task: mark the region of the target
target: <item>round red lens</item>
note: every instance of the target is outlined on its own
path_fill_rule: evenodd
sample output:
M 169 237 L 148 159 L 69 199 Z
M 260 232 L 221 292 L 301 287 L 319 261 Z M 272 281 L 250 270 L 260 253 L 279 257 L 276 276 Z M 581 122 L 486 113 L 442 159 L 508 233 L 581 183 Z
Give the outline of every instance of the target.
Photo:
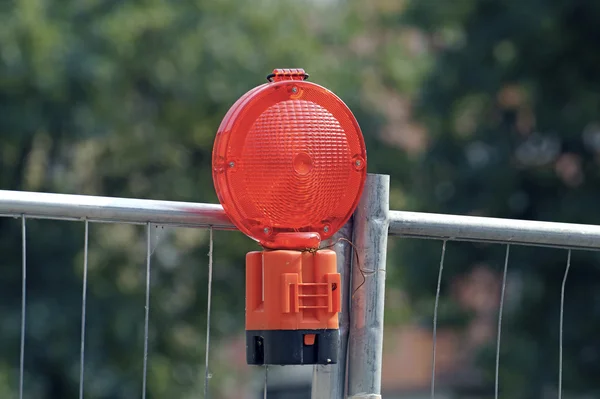
M 260 86 L 248 92 L 233 105 L 223 120 L 216 135 L 213 153 L 213 179 L 219 200 L 232 221 L 242 232 L 256 240 L 265 247 L 272 248 L 285 241 L 287 247 L 315 246 L 314 233 L 318 233 L 321 239 L 328 239 L 347 221 L 356 207 L 363 189 L 366 176 L 366 151 L 360 127 L 348 107 L 332 92 L 316 84 L 296 79 L 281 79 Z M 286 233 L 283 241 L 277 238 L 279 233 Z

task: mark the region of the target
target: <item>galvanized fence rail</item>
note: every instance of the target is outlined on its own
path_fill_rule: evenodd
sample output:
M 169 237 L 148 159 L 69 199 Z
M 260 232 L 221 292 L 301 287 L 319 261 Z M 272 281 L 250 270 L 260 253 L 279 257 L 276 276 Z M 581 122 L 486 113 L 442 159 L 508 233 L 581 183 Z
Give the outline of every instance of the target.
M 561 289 L 558 398 L 562 397 L 562 334 L 564 294 L 572 250 L 600 250 L 600 226 L 419 213 L 389 210 L 389 176 L 372 174 L 368 176 L 364 194 L 352 220 L 331 240 L 338 255 L 338 270 L 343 276 L 342 286 L 343 305 L 340 317 L 341 344 L 338 365 L 314 366 L 312 389 L 312 399 L 339 398 L 376 399 L 381 397 L 381 375 L 387 242 L 389 236 L 394 236 L 442 240 L 432 331 L 433 335 L 431 397 L 435 395 L 435 365 L 438 303 L 447 241 L 491 242 L 506 245 L 506 251 L 498 323 L 495 388 L 495 397 L 498 397 L 498 371 L 504 292 L 511 245 L 526 245 L 565 248 L 567 253 L 564 278 Z M 80 221 L 85 223 L 84 278 L 82 302 L 80 397 L 83 398 L 83 379 L 85 359 L 85 324 L 89 222 L 145 224 L 147 230 L 146 275 L 146 293 L 143 392 L 145 396 L 148 358 L 148 327 L 151 265 L 150 235 L 151 225 L 180 226 L 206 228 L 211 230 L 211 249 L 209 253 L 209 291 L 207 332 L 210 332 L 210 289 L 212 266 L 212 230 L 236 230 L 219 205 L 104 197 L 8 191 L 0 190 L 0 217 L 20 218 L 22 233 L 22 312 L 19 391 L 23 398 L 23 369 L 26 326 L 25 322 L 27 294 L 26 219 L 46 219 Z M 208 384 L 208 352 L 210 341 L 207 333 L 205 388 Z M 340 237 L 353 242 L 352 246 Z

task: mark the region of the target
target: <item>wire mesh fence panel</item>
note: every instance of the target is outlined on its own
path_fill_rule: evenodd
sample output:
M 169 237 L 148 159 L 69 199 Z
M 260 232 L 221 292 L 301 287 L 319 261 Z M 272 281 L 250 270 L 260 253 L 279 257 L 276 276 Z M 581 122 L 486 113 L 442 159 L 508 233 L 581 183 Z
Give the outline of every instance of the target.
M 565 304 L 567 281 L 572 262 L 572 251 L 597 251 L 600 247 L 600 226 L 570 224 L 445 215 L 439 215 L 394 211 L 390 211 L 390 235 L 412 239 L 429 240 L 433 243 L 439 243 L 439 262 L 437 266 L 437 280 L 434 290 L 434 302 L 431 311 L 432 360 L 429 398 L 446 397 L 437 391 L 437 383 L 439 376 L 436 370 L 437 339 L 439 334 L 440 288 L 446 276 L 448 257 L 447 252 L 459 243 L 468 243 L 479 246 L 475 249 L 462 246 L 461 252 L 478 252 L 471 258 L 467 256 L 456 256 L 453 262 L 455 266 L 461 264 L 461 271 L 454 271 L 453 277 L 468 270 L 469 259 L 494 259 L 499 260 L 497 255 L 489 255 L 493 247 L 504 247 L 504 254 L 501 263 L 496 325 L 494 358 L 493 365 L 493 390 L 489 395 L 484 392 L 483 397 L 501 398 L 502 384 L 500 372 L 503 325 L 507 286 L 507 278 L 513 258 L 514 247 L 536 249 L 537 255 L 541 251 L 554 251 L 548 258 L 539 257 L 534 259 L 530 254 L 531 263 L 543 263 L 562 264 L 562 272 L 552 271 L 560 281 L 561 285 L 543 295 L 545 300 L 560 300 L 557 305 L 556 314 L 558 319 L 556 324 L 543 326 L 549 334 L 557 336 L 555 349 L 545 348 L 546 358 L 553 358 L 547 353 L 558 353 L 557 361 L 552 363 L 555 370 L 555 384 L 544 394 L 559 398 L 563 397 L 563 364 Z M 426 261 L 420 263 L 417 267 L 428 268 L 433 266 L 432 245 L 427 245 L 424 252 L 425 246 L 419 246 L 415 251 L 421 253 Z M 432 273 L 428 273 L 428 278 L 433 278 Z
M 28 368 L 35 367 L 39 359 L 28 360 L 28 352 L 34 357 L 35 349 L 30 349 L 31 340 L 27 322 L 32 289 L 27 279 L 32 263 L 39 270 L 39 259 L 28 259 L 26 255 L 35 245 L 36 234 L 29 234 L 27 229 L 32 222 L 55 223 L 75 222 L 83 226 L 82 237 L 77 240 L 77 246 L 82 246 L 81 275 L 79 300 L 80 320 L 78 341 L 77 398 L 90 397 L 90 390 L 99 390 L 97 380 L 102 378 L 97 359 L 102 349 L 94 346 L 99 330 L 98 309 L 107 312 L 106 302 L 99 301 L 97 292 L 93 296 L 95 285 L 110 283 L 109 281 L 96 282 L 96 268 L 106 268 L 110 262 L 135 264 L 135 268 L 111 273 L 117 285 L 121 284 L 127 290 L 136 285 L 139 296 L 130 296 L 141 309 L 130 309 L 136 306 L 121 300 L 117 305 L 120 309 L 126 309 L 135 316 L 125 316 L 127 324 L 137 324 L 138 317 L 143 317 L 142 328 L 122 327 L 128 331 L 115 332 L 129 338 L 138 335 L 142 336 L 141 349 L 134 345 L 122 344 L 123 338 L 117 343 L 132 353 L 141 350 L 139 362 L 132 362 L 133 353 L 124 361 L 126 355 L 119 353 L 121 365 L 111 372 L 121 374 L 125 377 L 140 378 L 139 389 L 131 384 L 121 387 L 124 397 L 139 396 L 147 398 L 150 384 L 156 385 L 152 376 L 153 362 L 153 349 L 160 345 L 152 321 L 159 300 L 155 299 L 156 281 L 162 281 L 157 275 L 155 253 L 158 246 L 158 232 L 166 227 L 203 229 L 208 232 L 206 307 L 206 328 L 205 339 L 203 385 L 199 390 L 207 399 L 210 395 L 209 383 L 213 375 L 210 360 L 211 311 L 213 271 L 213 230 L 236 230 L 219 205 L 102 197 L 6 191 L 0 190 L 0 220 L 19 219 L 21 227 L 22 268 L 20 350 L 18 391 L 19 398 L 41 395 L 34 393 L 27 396 L 29 379 L 25 377 Z M 108 255 L 99 259 L 99 250 L 96 246 L 118 249 L 113 256 Z M 262 390 L 266 398 L 268 390 L 268 366 L 263 369 L 264 382 Z M 66 239 L 60 233 L 53 237 L 46 237 L 46 241 Z M 115 226 L 116 231 L 109 232 L 107 226 Z M 116 387 L 111 394 L 119 398 Z M 340 379 L 337 375 L 332 379 L 339 383 Z M 136 245 L 143 237 L 143 246 Z M 240 292 L 242 287 L 238 287 L 234 292 Z M 242 283 L 244 272 L 240 270 Z M 110 318 L 102 317 L 104 323 Z M 94 241 L 101 242 L 94 247 Z M 117 317 L 122 313 L 114 311 Z M 225 296 L 232 296 L 229 291 Z
M 164 228 L 199 227 L 207 233 L 208 248 L 206 264 L 196 266 L 193 272 L 196 278 L 206 282 L 206 323 L 204 337 L 203 387 L 194 390 L 208 399 L 211 376 L 210 350 L 212 285 L 213 279 L 213 228 L 232 230 L 233 228 L 219 206 L 143 200 L 0 191 L 0 221 L 4 238 L 14 235 L 17 220 L 20 231 L 20 318 L 18 353 L 18 378 L 14 381 L 0 381 L 0 392 L 6 392 L 5 397 L 31 398 L 36 397 L 120 397 L 117 392 L 121 391 L 123 397 L 148 397 L 150 384 L 157 390 L 157 375 L 151 370 L 165 367 L 164 351 L 176 353 L 182 349 L 164 349 L 165 345 L 174 345 L 157 335 L 156 328 L 175 336 L 172 340 L 192 339 L 176 336 L 194 331 L 195 317 L 184 316 L 171 322 L 189 325 L 176 328 L 158 326 L 152 322 L 153 312 L 169 312 L 159 308 L 184 305 L 172 305 L 160 298 L 152 299 L 157 284 L 153 280 L 169 274 L 156 268 L 155 259 Z M 66 263 L 59 270 L 51 258 L 57 254 L 50 244 L 51 240 L 64 241 L 55 247 L 80 247 L 60 259 L 76 260 L 81 265 L 76 267 Z M 140 376 L 138 388 L 101 386 L 111 380 L 109 374 L 120 373 L 127 377 Z M 78 340 L 74 340 L 72 319 L 67 326 L 57 327 L 79 306 Z M 98 341 L 104 336 L 117 352 L 109 368 L 102 366 L 113 353 L 107 354 Z M 111 262 L 121 265 L 134 264 L 121 270 L 116 266 L 98 282 L 94 281 L 99 269 L 108 270 Z M 10 371 L 14 363 L 7 353 L 0 357 L 0 372 Z M 102 248 L 120 247 L 120 255 L 99 257 Z M 57 323 L 56 328 L 39 329 L 39 319 L 42 312 L 49 323 Z M 60 341 L 46 340 L 62 328 L 71 332 Z M 7 265 L 4 284 L 13 283 L 14 265 Z M 181 364 L 172 361 L 174 381 L 181 380 Z M 183 364 L 188 364 L 196 356 L 178 352 Z M 35 380 L 27 374 L 50 376 L 47 381 Z M 74 232 L 70 221 L 77 221 L 84 229 Z M 64 304 L 63 296 L 68 300 L 68 309 L 60 309 L 52 303 Z M 77 348 L 64 349 L 65 341 L 77 342 Z M 74 306 L 73 287 L 78 287 L 78 304 Z M 2 309 L 9 309 L 16 301 L 5 301 Z M 111 321 L 103 314 L 111 313 L 120 321 Z M 190 303 L 196 302 L 189 286 Z M 137 360 L 133 360 L 140 345 L 142 349 Z M 123 379 L 119 377 L 111 382 L 117 386 Z M 66 229 L 55 226 L 64 223 L 71 225 Z M 140 317 L 143 321 L 142 328 L 137 328 Z M 52 375 L 63 373 L 65 378 Z M 119 296 L 118 290 L 128 293 Z M 165 291 L 160 297 L 169 297 Z M 11 323 L 6 318 L 2 324 Z M 143 342 L 133 342 L 132 337 Z M 201 272 L 207 275 L 198 278 Z M 128 303 L 123 298 L 133 299 Z
M 152 370 L 171 366 L 160 351 L 173 342 L 192 342 L 195 347 L 203 346 L 203 379 L 196 391 L 208 397 L 212 373 L 211 334 L 215 329 L 211 309 L 214 304 L 213 272 L 222 268 L 214 268 L 213 231 L 235 229 L 219 205 L 4 191 L 0 191 L 0 221 L 18 222 L 19 233 L 6 240 L 3 250 L 21 249 L 19 276 L 11 275 L 10 282 L 19 281 L 19 318 L 12 326 L 18 324 L 18 351 L 12 350 L 18 360 L 18 376 L 12 384 L 19 399 L 39 396 L 40 382 L 28 377 L 28 368 L 50 374 L 60 365 L 45 362 L 44 351 L 62 350 L 63 345 L 75 342 L 76 361 L 66 361 L 69 377 L 77 388 L 73 397 L 84 398 L 89 390 L 118 398 L 114 390 L 124 388 L 128 397 L 147 397 L 150 385 L 159 390 L 161 381 Z M 558 396 L 562 398 L 564 326 L 566 289 L 573 250 L 600 250 L 600 227 L 596 226 L 390 211 L 388 207 L 389 183 L 387 176 L 369 175 L 363 198 L 346 232 L 349 245 L 341 242 L 338 269 L 346 274 L 346 289 L 340 323 L 342 334 L 347 334 L 347 345 L 341 348 L 348 372 L 343 365 L 315 367 L 312 396 L 316 398 L 378 398 L 381 394 L 384 283 L 386 278 L 386 249 L 388 236 L 439 240 L 440 246 L 436 253 L 424 253 L 420 267 L 436 271 L 431 276 L 435 297 L 432 312 L 432 339 L 430 397 L 436 397 L 441 288 L 451 271 L 446 265 L 456 243 L 465 241 L 501 247 L 501 286 L 495 331 L 493 396 L 498 398 L 502 389 L 500 367 L 506 292 L 510 287 L 507 276 L 515 261 L 515 248 L 523 246 L 550 247 L 561 253 L 561 283 L 556 292 L 559 303 L 556 381 Z M 171 276 L 157 265 L 169 263 L 157 258 L 157 248 L 165 247 L 164 257 L 177 264 L 177 248 L 171 248 L 159 237 L 164 227 L 186 227 L 206 233 L 205 267 L 187 269 L 190 275 L 171 284 L 195 291 L 190 285 L 201 269 L 205 302 L 206 328 L 199 341 L 196 333 L 190 335 L 189 326 L 174 327 L 170 341 L 157 335 L 153 314 L 171 314 L 170 323 L 176 326 L 183 307 L 159 289 L 157 281 L 168 283 Z M 78 325 L 66 328 L 75 339 L 52 340 L 56 331 L 40 335 L 38 326 L 65 323 L 67 314 L 49 315 L 48 309 L 56 310 L 61 302 L 77 303 Z M 56 253 L 42 251 L 38 240 L 42 240 L 45 249 L 52 248 L 51 241 L 62 240 L 79 251 L 70 258 L 77 261 L 77 273 L 60 274 L 55 271 L 65 266 L 51 260 Z M 113 324 L 117 362 L 110 369 L 98 365 L 108 356 L 98 344 L 104 338 L 102 326 L 110 322 L 111 316 L 125 318 Z M 110 380 L 106 375 L 119 375 L 125 378 L 138 379 L 139 383 L 122 387 L 104 386 L 98 380 Z M 77 222 L 77 229 L 41 228 L 35 223 L 48 223 L 47 219 Z M 115 293 L 110 282 L 127 292 L 129 301 L 110 302 L 106 299 Z M 56 298 L 40 304 L 39 288 L 52 285 Z M 177 365 L 173 371 L 173 380 L 189 377 L 198 380 L 197 375 Z M 60 284 L 76 284 L 76 300 Z M 116 271 L 106 265 L 119 262 L 133 266 Z M 180 348 L 179 356 L 185 360 L 201 361 Z M 265 398 L 268 385 L 268 370 L 265 366 L 263 375 Z M 102 245 L 119 250 L 102 254 Z M 124 337 L 141 341 L 135 344 L 124 344 Z M 124 354 L 133 348 L 139 350 L 139 356 Z M 107 315 L 114 306 L 126 311 Z M 225 303 L 233 296 L 228 292 L 219 300 Z M 95 232 L 108 226 L 117 230 Z M 66 389 L 54 380 L 56 390 Z M 243 276 L 238 290 L 243 290 Z M 200 296 L 188 293 L 193 300 Z

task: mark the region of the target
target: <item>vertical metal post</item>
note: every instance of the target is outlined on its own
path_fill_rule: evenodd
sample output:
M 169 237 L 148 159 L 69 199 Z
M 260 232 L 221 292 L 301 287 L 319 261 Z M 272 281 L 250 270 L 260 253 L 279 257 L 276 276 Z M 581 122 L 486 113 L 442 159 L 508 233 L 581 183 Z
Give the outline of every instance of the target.
M 351 241 L 353 232 L 353 221 L 352 219 L 333 236 L 330 242 L 337 255 L 337 271 L 341 273 L 342 281 L 342 309 L 339 315 L 340 345 L 338 349 L 338 363 L 333 365 L 314 365 L 313 372 L 312 391 L 311 395 L 312 399 L 344 399 L 346 382 L 346 366 L 349 322 L 348 313 L 350 284 L 351 266 L 353 251 L 352 247 L 347 240 Z
M 352 266 L 348 355 L 348 398 L 353 399 L 381 399 L 381 378 L 385 287 L 387 242 L 389 225 L 389 176 L 368 174 L 365 190 L 354 216 L 354 228 L 353 241 L 358 254 L 358 261 L 354 258 Z

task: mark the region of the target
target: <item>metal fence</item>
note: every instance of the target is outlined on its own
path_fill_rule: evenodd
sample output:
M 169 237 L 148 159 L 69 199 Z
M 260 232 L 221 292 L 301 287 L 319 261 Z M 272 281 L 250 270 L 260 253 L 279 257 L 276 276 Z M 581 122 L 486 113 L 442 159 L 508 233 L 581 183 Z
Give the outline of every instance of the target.
M 332 238 L 338 257 L 338 271 L 342 273 L 342 310 L 340 317 L 341 344 L 338 365 L 314 366 L 312 389 L 312 399 L 336 398 L 369 399 L 380 399 L 387 242 L 389 236 L 396 236 L 442 240 L 433 325 L 431 397 L 435 395 L 435 367 L 437 324 L 437 314 L 447 241 L 465 241 L 499 243 L 506 245 L 503 279 L 498 322 L 496 362 L 495 396 L 498 397 L 498 369 L 504 292 L 511 245 L 527 245 L 565 248 L 567 252 L 565 270 L 561 293 L 558 398 L 562 396 L 562 334 L 564 290 L 570 263 L 572 249 L 600 249 L 600 227 L 596 226 L 419 213 L 389 210 L 389 176 L 370 174 L 362 199 L 351 221 Z M 208 356 L 210 324 L 210 287 L 212 279 L 212 229 L 235 230 L 220 205 L 26 192 L 0 191 L 0 216 L 21 218 L 22 236 L 22 305 L 19 392 L 23 399 L 23 367 L 25 346 L 27 286 L 26 230 L 28 218 L 81 221 L 85 223 L 84 252 L 84 281 L 82 299 L 80 398 L 83 398 L 83 376 L 84 372 L 88 234 L 90 222 L 127 223 L 145 225 L 147 230 L 144 365 L 142 389 L 145 398 L 148 355 L 148 330 L 151 264 L 150 233 L 152 225 L 163 225 L 208 228 L 211 232 L 211 248 L 209 252 L 209 291 L 207 327 L 205 388 L 208 380 Z

